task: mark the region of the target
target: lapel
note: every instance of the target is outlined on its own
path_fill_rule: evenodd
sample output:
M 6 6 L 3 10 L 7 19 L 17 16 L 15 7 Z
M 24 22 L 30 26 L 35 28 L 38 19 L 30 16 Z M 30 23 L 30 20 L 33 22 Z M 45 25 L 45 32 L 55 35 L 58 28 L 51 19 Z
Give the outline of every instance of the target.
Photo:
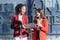
M 25 24 L 25 15 L 23 15 L 22 18 L 22 23 Z
M 18 20 L 18 15 L 16 13 L 15 18 L 15 20 Z
M 25 15 L 22 15 L 22 24 L 25 24 L 25 19 L 26 21 L 25 16 Z M 20 19 L 19 18 L 19 15 L 16 14 L 15 19 L 16 20 Z

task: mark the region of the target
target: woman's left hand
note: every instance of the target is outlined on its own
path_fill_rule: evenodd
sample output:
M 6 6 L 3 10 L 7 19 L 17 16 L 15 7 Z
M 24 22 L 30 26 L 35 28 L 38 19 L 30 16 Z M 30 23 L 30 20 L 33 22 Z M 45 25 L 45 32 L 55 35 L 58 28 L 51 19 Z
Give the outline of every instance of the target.
M 38 24 L 39 27 L 43 27 L 42 24 Z
M 37 24 L 39 27 L 42 27 L 42 25 L 39 19 L 36 21 L 38 21 Z
M 23 26 L 22 24 L 23 28 L 27 28 L 24 24 Z

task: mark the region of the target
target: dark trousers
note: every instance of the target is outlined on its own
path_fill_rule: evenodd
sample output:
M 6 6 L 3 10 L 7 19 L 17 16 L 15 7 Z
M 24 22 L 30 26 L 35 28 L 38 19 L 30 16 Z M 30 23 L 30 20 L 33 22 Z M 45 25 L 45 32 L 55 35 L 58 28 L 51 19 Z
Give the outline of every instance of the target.
M 36 40 L 40 40 L 39 35 L 39 31 L 36 31 Z

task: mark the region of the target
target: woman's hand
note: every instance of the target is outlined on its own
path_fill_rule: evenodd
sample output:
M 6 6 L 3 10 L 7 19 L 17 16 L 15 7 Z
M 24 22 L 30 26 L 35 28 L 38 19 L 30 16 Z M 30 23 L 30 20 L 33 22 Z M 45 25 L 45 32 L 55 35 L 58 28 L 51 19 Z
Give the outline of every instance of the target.
M 38 18 L 37 20 L 37 24 L 39 27 L 43 27 L 40 20 Z
M 30 27 L 30 30 L 33 31 L 34 30 L 33 27 Z
M 34 31 L 34 29 L 29 29 L 32 31 Z
M 27 27 L 24 25 L 21 26 L 26 29 Z

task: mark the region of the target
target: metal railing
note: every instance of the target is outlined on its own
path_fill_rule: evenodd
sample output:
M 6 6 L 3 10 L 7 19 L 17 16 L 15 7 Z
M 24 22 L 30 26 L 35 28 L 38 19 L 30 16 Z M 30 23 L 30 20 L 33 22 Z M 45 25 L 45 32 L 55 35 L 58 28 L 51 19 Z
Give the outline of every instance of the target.
M 0 33 L 0 40 L 14 40 L 13 33 Z M 47 34 L 47 40 L 60 40 L 60 34 L 55 34 L 49 33 L 51 34 Z M 29 40 L 31 40 L 31 36 L 32 36 L 30 32 L 30 35 L 28 39 Z

